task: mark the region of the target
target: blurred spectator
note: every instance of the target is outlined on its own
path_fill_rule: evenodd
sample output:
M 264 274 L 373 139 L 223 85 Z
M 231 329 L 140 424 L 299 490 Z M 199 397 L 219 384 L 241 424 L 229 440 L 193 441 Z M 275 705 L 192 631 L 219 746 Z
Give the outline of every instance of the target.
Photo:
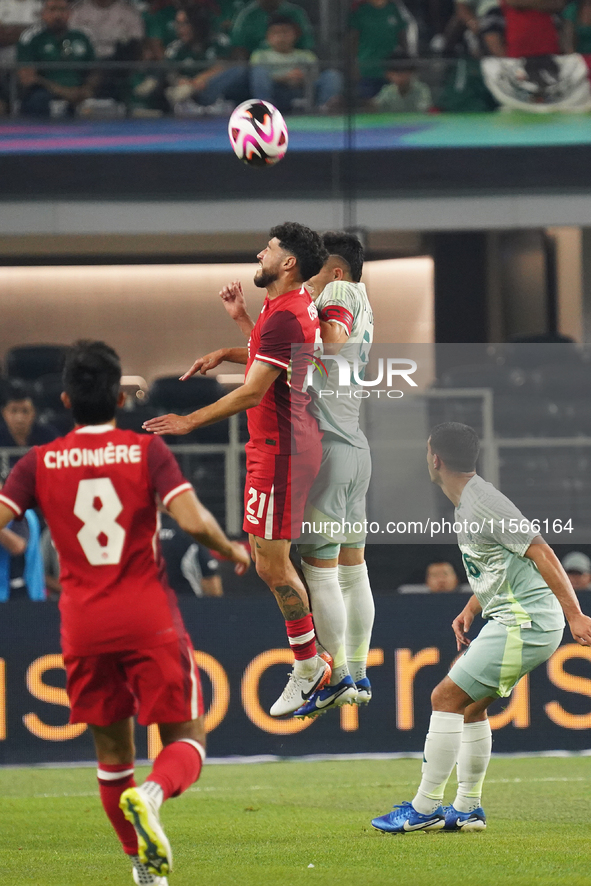
M 565 0 L 502 0 L 499 7 L 488 12 L 483 21 L 482 34 L 484 42 L 490 55 L 501 57 L 518 58 L 560 54 L 561 50 L 558 28 L 555 15 L 561 12 L 565 5 Z M 504 34 L 500 31 L 504 22 Z
M 164 88 L 161 71 L 155 67 L 152 71 L 148 65 L 145 69 L 132 71 L 128 78 L 128 88 L 125 102 L 133 117 L 161 115 L 168 107 L 164 94 Z M 152 40 L 147 38 L 137 45 L 137 61 L 153 62 L 159 61 L 161 57 L 158 45 Z
M 178 39 L 166 49 L 166 58 L 175 61 L 183 61 L 183 70 L 174 72 L 169 78 L 171 85 L 166 91 L 166 97 L 177 113 L 191 112 L 186 103 L 191 103 L 194 110 L 205 107 L 211 107 L 225 99 L 236 103 L 246 98 L 248 91 L 248 74 L 246 66 L 242 64 L 229 66 L 221 61 L 216 61 L 217 48 L 209 43 L 209 29 L 207 21 L 197 8 L 190 7 L 185 10 L 179 10 L 176 15 L 175 24 Z M 203 62 L 211 62 L 210 66 L 204 68 Z
M 586 591 L 591 590 L 591 559 L 584 553 L 577 551 L 571 551 L 562 559 L 562 566 L 567 574 L 572 586 L 575 591 Z
M 426 570 L 425 580 L 425 584 L 411 584 L 403 585 L 398 589 L 400 594 L 426 594 L 431 593 L 470 592 L 469 584 L 460 584 L 457 574 L 452 564 L 446 561 L 438 561 L 429 564 Z
M 278 15 L 292 19 L 299 28 L 299 35 L 296 44 L 296 48 L 312 50 L 314 46 L 312 27 L 306 12 L 300 7 L 286 0 L 252 0 L 237 16 L 231 32 L 231 43 L 235 57 L 246 59 L 257 49 L 263 47 L 268 27 L 271 17 Z
M 48 600 L 58 600 L 61 593 L 60 570 L 59 559 L 48 528 L 46 527 L 41 534 L 40 546 L 44 572 L 45 586 Z
M 155 58 L 162 58 L 166 47 L 176 39 L 175 18 L 178 6 L 168 0 L 151 0 L 143 15 L 146 38 L 154 44 L 151 49 Z
M 425 582 L 431 593 L 452 592 L 458 590 L 459 586 L 459 580 L 454 568 L 450 562 L 437 562 L 429 564 L 426 571 Z
M 41 14 L 42 24 L 27 29 L 20 37 L 17 49 L 17 61 L 34 63 L 62 61 L 69 63 L 62 69 L 37 72 L 34 66 L 19 69 L 18 76 L 24 91 L 21 104 L 21 111 L 24 115 L 49 116 L 51 112 L 51 101 L 64 101 L 71 112 L 82 101 L 92 96 L 97 86 L 97 75 L 91 71 L 76 69 L 75 62 L 89 62 L 95 59 L 94 49 L 87 35 L 81 31 L 70 27 L 70 12 L 67 0 L 45 0 Z
M 126 0 L 79 0 L 73 5 L 70 20 L 71 27 L 88 32 L 99 59 L 118 59 L 125 60 L 130 42 L 144 39 L 145 31 L 144 23 L 138 9 Z
M 14 379 L 8 385 L 4 398 L 4 404 L 0 412 L 1 417 L 0 426 L 0 447 L 21 447 L 37 445 L 42 445 L 49 442 L 58 436 L 57 430 L 50 425 L 42 424 L 36 421 L 36 410 L 28 389 L 24 383 Z M 48 2 L 62 2 L 62 0 L 48 0 Z
M 394 113 L 425 112 L 432 107 L 432 97 L 429 87 L 418 79 L 416 75 L 416 62 L 409 57 L 403 58 L 397 53 L 392 56 L 393 68 L 385 70 L 385 77 L 388 82 L 371 101 L 371 107 L 377 111 Z
M 213 16 L 212 25 L 214 33 L 224 33 L 229 34 L 238 15 L 248 4 L 251 0 L 217 0 L 217 4 L 219 12 Z
M 579 2 L 572 2 L 568 4 L 561 14 L 564 22 L 563 31 L 563 49 L 565 53 L 572 53 L 591 54 L 591 0 L 579 0 Z
M 275 16 L 270 19 L 266 34 L 266 41 L 269 48 L 256 49 L 250 57 L 250 69 L 251 91 L 253 97 L 272 102 L 282 112 L 290 112 L 294 100 L 305 97 L 306 78 L 311 74 L 314 79 L 314 94 L 317 105 L 324 111 L 336 110 L 343 88 L 343 77 L 339 71 L 328 69 L 318 72 L 317 56 L 310 50 L 295 48 L 300 33 L 298 25 L 288 16 Z
M 40 548 L 40 523 L 34 511 L 28 509 L 21 520 L 12 521 L 4 530 L 0 530 L 0 603 L 12 599 L 26 596 L 33 601 L 44 601 L 46 597 L 43 566 Z
M 170 586 L 178 594 L 192 594 L 199 597 L 203 596 L 218 597 L 223 596 L 222 582 L 218 571 L 219 564 L 213 553 L 195 541 L 180 529 L 177 523 L 165 512 L 160 512 L 161 526 L 159 534 L 162 554 L 166 565 L 166 570 Z
M 42 4 L 41 0 L 0 0 L 0 62 L 16 62 L 16 47 L 20 37 L 27 28 L 38 23 L 40 19 Z
M 442 48 L 444 56 L 453 53 L 458 47 L 459 41 L 463 39 L 463 46 L 459 47 L 474 57 L 478 57 L 487 52 L 486 46 L 482 38 L 483 34 L 483 26 L 491 10 L 497 10 L 497 17 L 496 21 L 501 23 L 501 31 L 504 32 L 504 22 L 502 14 L 498 8 L 498 0 L 456 0 L 454 13 L 444 31 Z
M 416 51 L 416 23 L 404 5 L 393 0 L 364 0 L 352 11 L 349 21 L 352 56 L 357 59 L 357 72 L 359 79 L 359 94 L 361 98 L 373 98 L 387 82 L 385 76 L 386 62 L 397 48 L 414 55 Z
M 487 88 L 482 75 L 480 62 L 475 58 L 460 58 L 455 65 L 450 66 L 440 94 L 435 104 L 438 111 L 449 113 L 479 113 L 493 111 L 498 107 L 498 103 Z

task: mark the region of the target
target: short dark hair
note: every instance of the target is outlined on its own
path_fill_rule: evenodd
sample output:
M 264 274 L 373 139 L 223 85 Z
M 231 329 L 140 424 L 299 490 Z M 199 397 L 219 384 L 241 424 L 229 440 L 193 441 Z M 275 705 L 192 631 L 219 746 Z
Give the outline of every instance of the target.
M 353 234 L 343 231 L 329 231 L 323 234 L 322 239 L 323 244 L 329 254 L 338 256 L 344 260 L 349 266 L 352 278 L 354 282 L 359 282 L 361 278 L 364 260 L 364 249 L 362 244 L 358 237 Z
M 79 340 L 68 349 L 63 372 L 64 389 L 70 400 L 74 419 L 77 424 L 99 424 L 113 420 L 115 415 L 120 386 L 121 372 L 120 358 L 112 348 L 102 341 Z
M 277 25 L 283 26 L 287 25 L 292 27 L 298 35 L 300 32 L 300 28 L 296 21 L 288 16 L 284 15 L 273 15 L 268 22 L 267 26 L 267 30 L 271 27 Z
M 438 425 L 432 429 L 430 436 L 431 451 L 439 456 L 449 470 L 460 473 L 475 472 L 480 446 L 479 438 L 474 429 L 464 424 L 456 422 L 447 422 Z
M 32 391 L 29 385 L 19 379 L 11 379 L 7 381 L 2 393 L 2 407 L 6 406 L 9 402 L 21 402 L 25 400 L 29 400 L 33 401 Z
M 282 248 L 296 258 L 302 281 L 306 281 L 318 274 L 327 259 L 328 255 L 319 234 L 307 227 L 295 222 L 285 222 L 284 224 L 273 227 L 270 232 L 270 239 L 277 238 Z

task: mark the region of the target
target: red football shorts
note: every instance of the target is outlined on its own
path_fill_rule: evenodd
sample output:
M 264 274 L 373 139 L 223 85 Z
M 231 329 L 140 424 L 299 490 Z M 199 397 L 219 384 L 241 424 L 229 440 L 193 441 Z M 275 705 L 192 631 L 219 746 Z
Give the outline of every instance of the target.
M 186 636 L 169 644 L 130 651 L 110 652 L 85 657 L 63 656 L 67 676 L 66 687 L 70 703 L 70 723 L 86 723 L 98 726 L 107 726 L 137 714 L 138 722 L 145 726 L 155 723 L 172 723 L 190 721 L 203 714 L 203 703 L 199 673 L 195 663 L 190 637 Z
M 294 540 L 300 537 L 305 506 L 310 490 L 319 470 L 322 456 L 322 444 L 319 438 L 317 444 L 301 453 L 280 455 L 258 449 L 248 442 L 245 447 L 247 472 L 245 487 L 243 530 L 260 538 L 275 540 L 280 539 Z

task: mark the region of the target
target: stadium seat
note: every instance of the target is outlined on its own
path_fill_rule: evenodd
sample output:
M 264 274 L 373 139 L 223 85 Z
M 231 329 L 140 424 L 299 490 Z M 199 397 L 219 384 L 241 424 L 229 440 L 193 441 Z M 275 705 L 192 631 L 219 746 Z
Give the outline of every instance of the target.
M 194 377 L 182 383 L 178 378 L 169 376 L 156 379 L 151 386 L 149 393 L 149 406 L 154 409 L 156 414 L 171 412 L 181 414 L 187 414 L 214 402 L 224 395 L 225 391 L 216 378 Z M 166 441 L 171 444 L 186 444 L 190 443 L 219 444 L 227 443 L 229 438 L 228 421 L 223 421 L 179 437 L 167 436 Z
M 50 374 L 61 373 L 63 366 L 67 349 L 65 346 L 55 345 L 28 345 L 11 348 L 6 355 L 6 373 L 9 378 L 20 378 L 28 382 Z
M 149 419 L 154 417 L 157 413 L 155 409 L 149 406 L 140 405 L 132 409 L 119 409 L 116 416 L 117 426 L 121 429 L 134 431 L 138 433 L 147 433 L 143 431 L 143 423 Z
M 61 373 L 54 373 L 37 378 L 33 385 L 33 395 L 40 421 L 53 425 L 61 434 L 67 433 L 73 428 L 74 424 L 71 412 L 65 408 L 61 400 L 61 394 L 63 390 L 63 385 Z

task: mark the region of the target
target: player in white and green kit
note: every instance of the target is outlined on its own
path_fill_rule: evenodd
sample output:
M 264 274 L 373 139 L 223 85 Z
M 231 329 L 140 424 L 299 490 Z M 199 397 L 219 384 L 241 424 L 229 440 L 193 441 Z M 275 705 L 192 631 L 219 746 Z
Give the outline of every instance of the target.
M 492 739 L 486 709 L 496 698 L 508 696 L 522 676 L 549 659 L 562 640 L 565 615 L 574 639 L 582 645 L 591 645 L 591 619 L 583 614 L 567 576 L 553 551 L 508 498 L 474 472 L 480 444 L 473 428 L 452 422 L 434 427 L 428 442 L 427 460 L 430 476 L 455 506 L 454 521 L 469 581 L 474 594 L 452 625 L 459 649 L 468 648 L 431 695 L 433 711 L 425 744 L 421 783 L 414 799 L 371 821 L 376 829 L 392 833 L 420 830 L 483 830 L 487 824 L 481 804 L 481 791 L 491 753 Z M 442 806 L 445 787 L 456 763 L 458 772 L 458 790 L 452 806 Z M 473 642 L 466 637 L 476 615 L 480 613 L 488 622 Z
M 367 704 L 371 697 L 371 686 L 365 672 L 375 611 L 364 557 L 365 533 L 361 531 L 332 532 L 328 523 L 363 526 L 366 514 L 365 502 L 371 474 L 371 459 L 368 441 L 360 427 L 360 400 L 354 394 L 360 387 L 354 377 L 362 378 L 373 339 L 373 314 L 364 284 L 360 282 L 363 265 L 363 247 L 357 236 L 344 232 L 329 232 L 323 235 L 323 243 L 329 255 L 320 273 L 308 282 L 319 314 L 323 347 L 322 364 L 310 375 L 315 394 L 310 407 L 323 433 L 323 458 L 317 478 L 309 496 L 303 525 L 312 527 L 310 532 L 303 531 L 299 549 L 302 559 L 302 569 L 308 586 L 317 639 L 333 659 L 331 684 L 317 692 L 295 714 L 296 718 L 314 716 L 346 703 Z M 339 364 L 347 369 L 352 384 L 345 390 L 339 386 Z

